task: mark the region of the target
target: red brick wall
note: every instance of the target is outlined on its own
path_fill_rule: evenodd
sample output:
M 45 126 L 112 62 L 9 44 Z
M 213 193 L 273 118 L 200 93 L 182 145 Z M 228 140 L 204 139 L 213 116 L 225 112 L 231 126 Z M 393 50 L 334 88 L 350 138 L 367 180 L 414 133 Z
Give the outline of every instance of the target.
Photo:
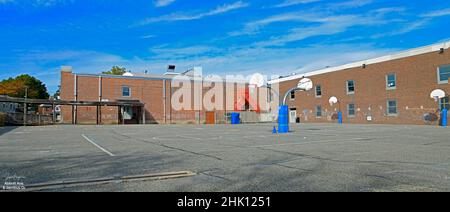
M 447 50 L 443 55 L 436 52 L 375 64 L 368 65 L 364 68 L 360 67 L 318 75 L 310 77 L 315 85 L 322 85 L 322 98 L 315 98 L 315 89 L 307 92 L 297 92 L 295 100 L 288 99 L 288 105 L 292 108 L 297 108 L 297 114 L 303 122 L 334 122 L 330 118 L 339 105 L 330 106 L 328 101 L 331 96 L 336 96 L 340 101 L 345 123 L 366 123 L 389 124 L 426 124 L 423 120 L 423 114 L 430 112 L 435 112 L 438 108 L 438 104 L 429 96 L 431 91 L 438 88 L 450 93 L 450 84 L 438 84 L 437 70 L 440 65 L 450 64 L 450 54 Z M 396 74 L 397 82 L 397 88 L 394 90 L 386 90 L 386 75 L 392 73 Z M 398 116 L 387 116 L 387 99 L 397 100 L 397 104 Z M 299 80 L 285 81 L 280 84 L 280 93 L 283 94 L 290 88 L 296 86 Z M 347 95 L 346 88 L 346 80 L 354 80 L 355 84 L 356 90 L 354 95 Z M 354 118 L 347 117 L 347 104 L 354 103 L 357 110 Z M 321 104 L 323 112 L 322 118 L 316 118 L 315 113 L 315 107 Z M 372 122 L 367 122 L 367 115 L 371 114 L 373 118 Z M 304 110 L 308 111 L 305 118 Z
M 192 110 L 175 111 L 171 106 L 172 95 L 177 89 L 171 87 L 171 81 L 166 79 L 166 95 L 165 100 L 163 95 L 164 80 L 160 79 L 146 79 L 102 76 L 101 80 L 102 90 L 101 99 L 110 101 L 127 100 L 139 100 L 145 104 L 146 118 L 146 123 L 198 123 L 200 117 L 200 123 L 204 123 L 205 119 L 205 109 L 198 110 L 194 110 L 194 95 L 191 96 Z M 77 81 L 78 101 L 99 101 L 99 77 L 92 75 L 77 75 Z M 75 75 L 67 72 L 61 72 L 61 100 L 75 100 L 74 89 Z M 76 107 L 77 124 L 96 124 L 97 111 L 96 107 L 84 107 Z M 118 124 L 119 112 L 117 107 L 102 107 L 101 114 L 103 124 Z M 72 123 L 72 106 L 62 106 L 62 111 L 63 123 Z M 128 86 L 131 90 L 131 97 L 122 97 L 122 86 Z M 226 111 L 222 110 L 216 111 L 218 117 L 217 120 L 222 120 Z M 203 98 L 208 91 L 209 88 L 203 88 Z M 235 84 L 235 100 L 237 90 Z M 226 102 L 231 100 L 224 100 L 224 108 Z M 194 91 L 193 84 L 190 92 Z M 226 88 L 223 89 L 225 94 Z M 166 108 L 164 112 L 164 104 Z

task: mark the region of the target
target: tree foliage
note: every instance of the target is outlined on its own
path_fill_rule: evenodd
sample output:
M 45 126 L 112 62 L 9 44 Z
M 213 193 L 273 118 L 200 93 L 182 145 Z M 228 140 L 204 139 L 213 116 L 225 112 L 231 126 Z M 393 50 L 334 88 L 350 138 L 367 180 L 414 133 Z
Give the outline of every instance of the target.
M 44 83 L 36 78 L 26 74 L 15 77 L 17 78 L 11 78 L 4 80 L 0 82 L 0 95 L 7 95 L 12 97 L 25 98 L 26 87 L 28 90 L 27 97 L 33 99 L 48 99 L 49 95 L 46 87 Z
M 126 73 L 126 68 L 117 66 L 113 66 L 111 70 L 106 72 L 102 72 L 102 74 L 117 75 L 124 75 L 122 74 Z

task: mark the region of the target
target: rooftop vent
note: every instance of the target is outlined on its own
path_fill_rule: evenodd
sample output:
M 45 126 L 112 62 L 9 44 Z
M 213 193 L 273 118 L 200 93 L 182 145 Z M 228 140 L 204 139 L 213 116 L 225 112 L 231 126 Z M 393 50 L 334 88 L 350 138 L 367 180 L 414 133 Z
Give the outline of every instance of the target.
M 175 72 L 176 66 L 174 65 L 168 65 L 167 72 Z

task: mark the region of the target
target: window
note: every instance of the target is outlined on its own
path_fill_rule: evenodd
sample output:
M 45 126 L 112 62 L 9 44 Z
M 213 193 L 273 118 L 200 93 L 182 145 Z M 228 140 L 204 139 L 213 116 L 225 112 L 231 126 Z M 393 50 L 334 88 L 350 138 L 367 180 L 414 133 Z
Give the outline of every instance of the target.
M 317 85 L 316 88 L 316 97 L 322 97 L 322 92 L 321 85 Z
M 322 107 L 320 106 L 316 106 L 316 117 L 322 117 Z
M 291 100 L 294 100 L 295 98 L 295 91 L 292 91 L 290 95 L 291 96 Z
M 125 97 L 130 97 L 131 95 L 131 91 L 130 87 L 126 86 L 123 86 L 122 89 L 122 96 Z
M 438 83 L 443 84 L 448 83 L 448 79 L 450 78 L 450 65 L 447 65 L 439 67 L 438 72 Z
M 347 94 L 354 94 L 355 90 L 355 82 L 353 80 L 349 80 L 348 82 L 347 80 Z
M 388 100 L 387 105 L 387 111 L 388 115 L 397 115 L 397 101 L 393 100 Z
M 394 74 L 388 74 L 386 77 L 386 84 L 387 82 L 386 87 L 388 89 L 395 89 L 396 87 L 396 75 Z
M 347 106 L 348 111 L 347 112 L 349 113 L 347 113 L 349 117 L 354 117 L 356 113 L 355 110 L 355 105 L 353 104 L 348 104 L 348 108 Z
M 449 99 L 450 99 L 447 95 L 447 97 L 445 97 L 441 99 L 440 100 L 440 110 L 443 110 L 445 108 L 448 110 L 450 110 L 450 104 Z

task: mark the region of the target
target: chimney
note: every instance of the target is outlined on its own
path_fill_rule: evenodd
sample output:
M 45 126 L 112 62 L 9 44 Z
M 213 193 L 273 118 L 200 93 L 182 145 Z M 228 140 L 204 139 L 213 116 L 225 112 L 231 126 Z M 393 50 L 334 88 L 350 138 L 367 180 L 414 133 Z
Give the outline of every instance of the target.
M 72 72 L 72 67 L 70 66 L 61 66 L 61 72 L 73 73 Z

